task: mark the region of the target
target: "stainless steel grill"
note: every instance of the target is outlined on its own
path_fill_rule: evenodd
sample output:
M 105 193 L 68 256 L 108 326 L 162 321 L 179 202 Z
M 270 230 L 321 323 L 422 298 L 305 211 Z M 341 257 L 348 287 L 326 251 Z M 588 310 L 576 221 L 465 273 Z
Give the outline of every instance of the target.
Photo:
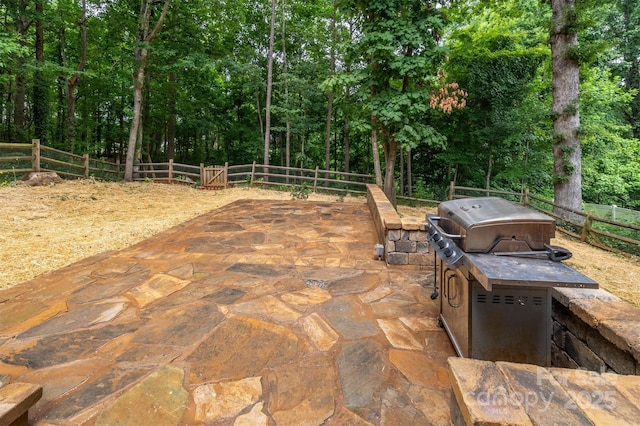
M 440 297 L 440 322 L 447 332 L 459 356 L 488 360 L 530 363 L 546 366 L 550 365 L 551 323 L 551 288 L 556 286 L 594 288 L 599 287 L 596 282 L 560 262 L 572 254 L 563 248 L 551 246 L 549 241 L 555 236 L 555 222 L 552 218 L 501 198 L 485 197 L 447 201 L 439 204 L 438 215 L 427 215 L 427 228 L 428 238 L 437 255 L 437 277 L 432 298 Z

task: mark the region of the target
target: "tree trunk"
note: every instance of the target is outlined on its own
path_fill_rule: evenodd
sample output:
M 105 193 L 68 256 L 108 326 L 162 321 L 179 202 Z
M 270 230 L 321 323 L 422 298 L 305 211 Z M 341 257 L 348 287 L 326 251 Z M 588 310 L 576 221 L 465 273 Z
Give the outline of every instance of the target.
M 25 132 L 26 128 L 25 117 L 26 85 L 25 69 L 26 59 L 21 53 L 17 60 L 17 70 L 15 80 L 14 114 L 14 124 L 16 131 L 16 141 L 21 142 L 25 142 Z M 28 4 L 27 0 L 20 0 L 19 13 L 16 19 L 16 29 L 20 46 L 25 49 L 27 48 L 27 34 L 30 24 L 25 12 Z
M 286 42 L 286 30 L 285 32 L 286 25 L 285 4 L 285 0 L 282 0 L 282 44 L 283 66 L 283 78 L 285 99 L 286 121 L 285 146 L 285 166 L 290 168 L 291 152 L 291 126 L 289 110 L 289 99 L 288 76 L 288 68 Z M 289 171 L 287 168 L 286 173 L 287 177 L 286 182 L 288 185 L 289 181 Z
M 413 197 L 412 183 L 412 151 L 410 148 L 407 152 L 407 181 L 408 195 L 409 197 Z
M 171 159 L 175 159 L 175 141 L 176 119 L 176 76 L 175 71 L 172 70 L 169 75 L 169 90 L 168 109 L 167 138 L 167 144 L 166 155 L 167 161 Z
M 326 119 L 325 146 L 325 179 L 329 179 L 329 174 L 331 154 L 331 128 L 333 112 L 333 106 L 334 94 L 331 88 L 328 94 L 328 107 Z M 331 77 L 335 74 L 335 62 L 336 62 L 334 45 L 336 40 L 336 14 L 337 8 L 334 0 L 333 7 L 333 13 L 331 25 L 332 31 L 331 35 L 330 58 L 330 68 L 329 73 Z M 328 186 L 328 181 L 325 181 L 325 186 Z
M 41 143 L 46 144 L 48 139 L 48 99 L 49 101 L 47 80 L 44 75 L 44 24 L 43 17 L 44 9 L 42 0 L 37 0 L 35 4 L 36 15 L 35 20 L 36 27 L 35 44 L 36 68 L 34 72 L 33 97 L 33 116 L 35 131 L 35 137 L 41 141 Z
M 397 155 L 398 143 L 394 140 L 390 139 L 388 130 L 383 127 L 382 131 L 383 135 L 383 139 L 386 139 L 383 145 L 384 147 L 385 163 L 384 192 L 391 203 L 395 206 L 396 204 L 395 177 L 395 164 Z
M 378 146 L 378 141 L 377 118 L 374 114 L 371 117 L 371 128 L 372 126 L 371 135 L 372 152 L 374 167 L 374 171 L 376 183 L 379 187 L 383 186 L 381 169 L 380 160 L 380 156 Z
M 485 177 L 485 189 L 490 190 L 492 171 L 493 165 L 492 148 L 493 144 L 489 142 L 488 147 L 488 162 L 487 169 Z M 488 192 L 487 195 L 488 197 Z
M 133 165 L 136 153 L 138 143 L 141 143 L 139 132 L 141 128 L 142 108 L 142 93 L 145 77 L 145 68 L 148 56 L 148 50 L 145 46 L 151 43 L 160 30 L 166 15 L 171 0 L 165 0 L 162 12 L 153 30 L 149 32 L 150 25 L 151 11 L 153 0 L 143 0 L 141 6 L 139 28 L 138 46 L 135 50 L 135 61 L 137 68 L 134 78 L 133 86 L 134 102 L 133 116 L 130 129 L 127 149 L 124 180 L 127 181 L 133 181 Z
M 84 71 L 86 60 L 86 44 L 87 40 L 86 19 L 86 0 L 82 0 L 82 14 L 79 22 L 80 36 L 80 41 L 81 57 L 77 68 L 77 72 L 67 79 L 67 102 L 66 139 L 69 144 L 70 149 L 73 154 L 75 148 L 76 130 L 76 123 L 75 119 L 76 103 L 77 98 L 76 93 L 76 88 L 79 78 L 79 73 Z
M 581 171 L 581 147 L 578 135 L 578 131 L 580 123 L 579 114 L 579 64 L 570 54 L 570 48 L 577 45 L 576 0 L 551 0 L 552 10 L 552 25 L 550 37 L 553 75 L 552 84 L 552 109 L 554 116 L 553 131 L 554 187 L 555 204 L 567 208 L 577 211 L 582 211 Z M 580 221 L 580 217 L 556 206 L 554 210 L 556 214 Z
M 273 77 L 273 60 L 275 36 L 275 24 L 277 0 L 272 0 L 271 14 L 270 27 L 269 48 L 267 60 L 267 84 L 265 120 L 264 149 L 264 165 L 269 166 L 270 149 L 271 117 L 271 101 Z M 265 168 L 264 173 L 265 173 L 264 180 L 268 181 L 268 168 Z

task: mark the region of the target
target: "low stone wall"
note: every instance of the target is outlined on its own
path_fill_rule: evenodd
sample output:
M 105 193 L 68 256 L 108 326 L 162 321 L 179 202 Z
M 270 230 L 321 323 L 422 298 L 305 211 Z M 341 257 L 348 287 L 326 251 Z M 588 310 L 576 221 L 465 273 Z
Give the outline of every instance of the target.
M 385 247 L 385 259 L 388 265 L 395 265 L 427 266 L 434 266 L 433 254 L 430 254 L 430 247 L 427 241 L 425 227 L 426 220 L 421 220 L 414 218 L 401 218 L 382 190 L 376 185 L 370 183 L 367 187 L 367 202 L 375 223 L 379 243 Z
M 595 290 L 560 288 L 554 288 L 552 306 L 553 325 L 552 348 L 552 366 L 564 368 L 580 368 L 600 372 L 613 372 L 626 375 L 640 375 L 640 309 L 603 290 Z

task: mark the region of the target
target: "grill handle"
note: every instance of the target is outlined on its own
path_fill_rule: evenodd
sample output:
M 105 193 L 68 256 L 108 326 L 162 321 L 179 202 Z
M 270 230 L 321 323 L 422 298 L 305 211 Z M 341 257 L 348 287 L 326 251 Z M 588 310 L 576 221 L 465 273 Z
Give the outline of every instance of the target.
M 439 225 L 439 221 L 441 220 L 441 217 L 433 215 L 427 215 L 427 220 L 430 225 L 442 236 L 452 239 L 462 239 L 463 237 L 462 235 L 458 234 L 459 235 L 446 233 Z

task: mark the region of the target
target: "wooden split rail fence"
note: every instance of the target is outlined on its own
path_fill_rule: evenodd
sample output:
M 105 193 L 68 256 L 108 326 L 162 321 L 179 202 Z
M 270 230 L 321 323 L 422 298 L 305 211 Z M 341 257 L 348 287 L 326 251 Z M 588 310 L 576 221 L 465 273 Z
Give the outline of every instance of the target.
M 172 160 L 162 163 L 139 163 L 134 166 L 134 179 L 139 181 L 150 180 L 168 183 L 186 184 L 207 189 L 221 189 L 236 185 L 268 186 L 313 192 L 320 191 L 343 193 L 366 194 L 366 184 L 375 183 L 375 177 L 371 175 L 322 170 L 318 168 L 310 169 L 257 164 L 213 166 L 180 164 Z M 607 249 L 614 247 L 640 256 L 640 226 L 596 216 L 593 212 L 579 212 L 557 206 L 553 202 L 531 194 L 526 190 L 520 193 L 458 186 L 451 182 L 449 193 L 449 199 L 471 196 L 483 196 L 494 195 L 517 201 L 526 206 L 543 212 L 557 219 L 560 231 L 599 247 Z M 88 154 L 80 155 L 72 154 L 42 145 L 39 140 L 33 140 L 31 144 L 0 143 L 0 181 L 4 177 L 18 181 L 26 172 L 53 171 L 66 178 L 85 178 L 94 177 L 115 182 L 123 178 L 124 167 L 118 162 L 110 162 L 99 159 L 90 158 Z M 399 200 L 420 203 L 437 203 L 437 200 L 424 200 L 398 196 Z M 557 215 L 558 209 L 562 209 L 567 214 Z
M 449 199 L 463 198 L 470 196 L 487 196 L 491 195 L 498 196 L 516 201 L 528 207 L 544 213 L 556 219 L 559 231 L 582 241 L 603 249 L 608 250 L 615 248 L 631 254 L 640 255 L 640 225 L 632 223 L 625 223 L 607 218 L 597 217 L 593 211 L 578 211 L 554 204 L 554 202 L 532 194 L 526 188 L 522 193 L 456 186 L 452 181 L 449 192 Z

